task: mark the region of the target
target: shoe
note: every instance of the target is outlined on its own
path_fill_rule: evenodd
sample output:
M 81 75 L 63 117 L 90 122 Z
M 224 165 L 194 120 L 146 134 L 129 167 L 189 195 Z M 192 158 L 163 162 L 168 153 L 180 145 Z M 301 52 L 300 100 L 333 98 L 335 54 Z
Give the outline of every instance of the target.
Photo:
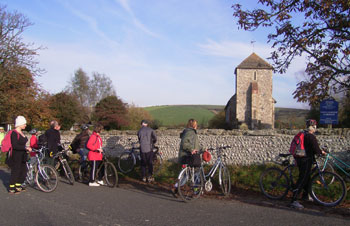
M 290 207 L 298 209 L 302 209 L 305 207 L 302 205 L 297 201 L 293 201 L 290 205 Z
M 21 192 L 19 192 L 15 189 L 14 188 L 10 188 L 8 191 L 9 194 L 18 194 Z
M 89 186 L 100 186 L 100 184 L 96 182 L 91 182 L 90 181 Z
M 106 185 L 106 183 L 102 180 L 100 180 L 96 182 L 100 185 Z
M 154 182 L 154 177 L 150 176 L 152 177 L 148 177 L 148 182 Z
M 19 192 L 17 193 L 22 192 L 26 191 L 27 190 L 23 187 L 21 186 L 15 188 L 16 192 Z
M 178 198 L 178 188 L 174 186 L 174 187 L 171 188 L 172 196 L 173 194 L 174 198 Z
M 147 181 L 146 177 L 143 177 L 142 180 L 143 182 L 147 182 Z

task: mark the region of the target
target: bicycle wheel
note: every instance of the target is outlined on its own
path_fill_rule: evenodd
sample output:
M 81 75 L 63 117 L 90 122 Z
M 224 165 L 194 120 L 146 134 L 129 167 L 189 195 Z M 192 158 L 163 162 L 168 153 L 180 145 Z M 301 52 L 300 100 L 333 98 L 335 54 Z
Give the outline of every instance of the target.
M 271 199 L 281 199 L 285 197 L 290 187 L 289 179 L 288 178 L 284 172 L 278 168 L 269 168 L 264 171 L 263 172 L 260 177 L 259 181 L 259 185 L 262 193 L 267 197 Z
M 79 167 L 79 181 L 82 183 L 87 183 L 85 184 L 89 183 L 90 180 L 91 166 L 88 161 L 84 161 Z
M 124 173 L 128 173 L 132 171 L 136 163 L 136 159 L 134 154 L 129 151 L 122 153 L 119 158 L 118 162 L 118 166 L 121 172 Z
M 75 180 L 74 181 L 74 176 L 72 171 L 67 161 L 65 160 L 63 160 L 62 163 L 62 167 L 65 173 L 65 175 L 71 185 L 73 185 Z
M 200 168 L 197 168 L 187 167 L 180 172 L 180 174 L 179 178 L 177 182 L 178 188 L 178 192 L 183 201 L 188 202 L 199 198 L 201 194 L 202 193 L 204 180 Z
M 108 162 L 105 162 L 104 165 L 104 179 L 108 187 L 115 187 L 118 183 L 118 176 L 117 171 L 115 167 L 112 163 Z
M 219 174 L 220 186 L 222 191 L 225 196 L 228 196 L 230 194 L 231 188 L 231 180 L 229 171 L 227 167 L 225 166 L 224 166 L 220 168 L 220 176 Z
M 41 190 L 44 192 L 51 192 L 55 190 L 57 186 L 58 182 L 58 175 L 56 170 L 52 166 L 48 165 L 41 165 L 37 172 L 36 173 L 35 179 L 36 183 L 40 190 Z
M 346 186 L 344 180 L 340 176 L 335 173 L 331 172 L 324 171 L 314 175 L 311 180 L 309 190 L 311 197 L 318 203 L 324 206 L 332 207 L 337 205 L 341 203 L 346 196 L 347 191 Z
M 163 162 L 162 155 L 157 152 L 156 152 L 153 157 L 153 175 L 157 175 L 160 172 L 162 165 Z

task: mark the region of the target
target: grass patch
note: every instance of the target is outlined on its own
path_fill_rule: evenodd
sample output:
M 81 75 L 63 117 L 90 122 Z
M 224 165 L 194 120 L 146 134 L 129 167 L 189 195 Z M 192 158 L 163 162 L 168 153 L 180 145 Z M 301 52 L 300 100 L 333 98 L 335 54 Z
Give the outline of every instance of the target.
M 150 113 L 153 118 L 160 121 L 162 126 L 170 127 L 175 126 L 182 126 L 187 123 L 188 119 L 192 118 L 196 119 L 200 126 L 207 127 L 209 121 L 215 114 L 212 110 L 218 108 L 218 106 L 212 106 L 210 109 L 207 105 L 170 105 L 168 106 L 159 106 L 149 107 L 143 108 Z

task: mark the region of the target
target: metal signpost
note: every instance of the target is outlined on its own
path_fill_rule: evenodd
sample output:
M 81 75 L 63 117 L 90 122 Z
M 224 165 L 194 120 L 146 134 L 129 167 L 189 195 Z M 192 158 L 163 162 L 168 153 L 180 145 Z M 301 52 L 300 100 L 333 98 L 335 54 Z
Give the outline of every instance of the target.
M 320 124 L 328 124 L 330 127 L 335 124 L 338 124 L 338 103 L 336 100 L 332 99 L 326 99 L 328 100 L 323 100 L 320 104 Z

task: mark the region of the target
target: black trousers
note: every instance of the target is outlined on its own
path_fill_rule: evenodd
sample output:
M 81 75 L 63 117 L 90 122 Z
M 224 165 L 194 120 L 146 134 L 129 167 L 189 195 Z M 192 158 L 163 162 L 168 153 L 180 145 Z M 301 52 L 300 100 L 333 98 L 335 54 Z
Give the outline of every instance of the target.
M 26 162 L 27 160 L 27 153 L 24 151 L 17 151 L 13 150 L 12 153 L 12 155 L 9 160 L 9 166 L 11 169 L 11 173 L 9 185 L 16 185 L 22 184 L 25 180 L 27 172 Z
M 142 178 L 145 177 L 146 177 L 146 168 L 148 168 L 148 176 L 152 176 L 153 174 L 153 160 L 154 152 L 152 151 L 146 153 L 140 152 L 141 160 L 141 168 Z
M 299 175 L 298 179 L 296 183 L 295 189 L 293 191 L 293 196 L 292 201 L 296 201 L 301 191 L 303 191 L 303 195 L 307 195 L 311 177 L 311 172 L 313 160 L 310 158 L 308 158 L 304 157 L 306 158 L 296 158 L 296 160 L 298 167 L 299 171 Z

